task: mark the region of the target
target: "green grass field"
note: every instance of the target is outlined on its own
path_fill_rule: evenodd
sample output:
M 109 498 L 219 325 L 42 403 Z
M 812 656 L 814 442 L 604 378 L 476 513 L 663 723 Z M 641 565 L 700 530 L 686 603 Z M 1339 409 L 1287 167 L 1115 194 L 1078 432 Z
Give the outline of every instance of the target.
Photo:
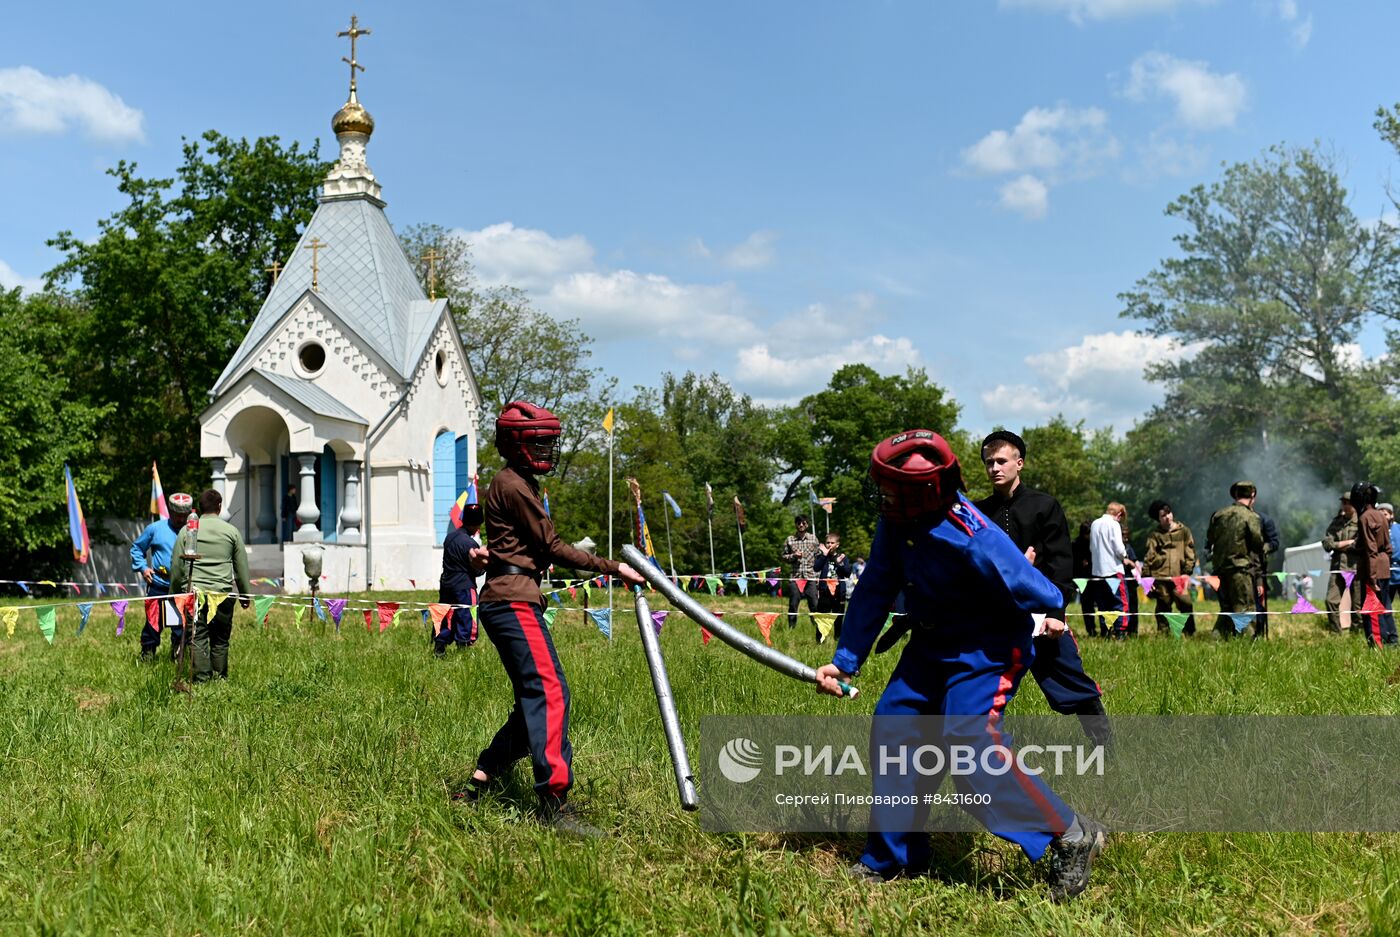
M 463 777 L 510 707 L 510 690 L 490 643 L 434 661 L 415 615 L 381 636 L 348 613 L 339 639 L 308 615 L 299 631 L 285 605 L 258 631 L 247 611 L 236 618 L 229 681 L 179 692 L 171 663 L 137 663 L 138 607 L 121 639 L 104 608 L 79 638 L 75 610 L 61 609 L 52 647 L 24 611 L 15 637 L 0 640 L 0 932 L 58 934 L 860 934 L 864 933 L 1135 934 L 1400 933 L 1400 835 L 1119 835 L 1112 838 L 1087 894 L 1065 907 L 1049 903 L 1044 884 L 1017 850 L 986 834 L 942 836 L 932 875 L 872 888 L 849 881 L 843 871 L 860 853 L 860 836 L 705 835 L 695 815 L 681 812 L 630 604 L 621 597 L 611 645 L 576 613 L 562 614 L 553 631 L 574 692 L 575 801 L 614 836 L 598 843 L 561 838 L 533 823 L 529 765 L 519 766 L 501 798 L 472 807 L 449 803 L 444 780 Z M 1083 642 L 1087 668 L 1103 684 L 1110 713 L 1397 713 L 1400 687 L 1391 683 L 1400 655 L 1368 652 L 1359 638 L 1326 636 L 1313 617 L 1276 618 L 1270 642 L 1173 641 L 1150 634 L 1130 643 Z M 702 714 L 842 713 L 871 711 L 896 655 L 872 658 L 857 702 L 835 701 L 755 665 L 718 641 L 703 648 L 694 624 L 673 616 L 661 638 L 694 759 Z M 805 619 L 796 630 L 774 629 L 778 646 L 815 665 L 830 658 L 813 641 Z M 740 612 L 778 608 L 773 599 L 713 599 L 732 621 L 756 631 Z M 1049 711 L 1029 679 L 1012 711 Z M 1393 791 L 1400 778 L 1376 778 Z

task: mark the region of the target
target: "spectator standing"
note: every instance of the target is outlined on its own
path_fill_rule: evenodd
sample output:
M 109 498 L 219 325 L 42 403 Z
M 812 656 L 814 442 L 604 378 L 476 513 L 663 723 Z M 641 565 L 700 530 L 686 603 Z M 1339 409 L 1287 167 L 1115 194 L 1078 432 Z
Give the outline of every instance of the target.
M 816 538 L 809 530 L 809 521 L 805 515 L 796 515 L 795 520 L 795 533 L 786 538 L 780 555 L 790 566 L 788 617 L 788 625 L 790 629 L 797 625 L 799 602 L 806 599 L 809 615 L 817 610 L 818 588 L 815 558 L 820 552 L 820 546 Z
M 1118 502 L 1109 502 L 1104 514 L 1092 523 L 1090 529 L 1091 580 L 1088 585 L 1093 613 L 1104 612 L 1116 613 L 1117 617 L 1111 633 L 1115 637 L 1126 637 L 1128 625 L 1127 616 L 1129 607 L 1124 567 L 1128 554 L 1123 538 L 1122 519 L 1126 513 L 1126 507 Z M 1110 636 L 1110 629 L 1100 621 L 1102 637 Z
M 228 672 L 228 656 L 235 600 L 245 609 L 249 606 L 250 588 L 247 553 L 241 534 L 237 528 L 219 518 L 223 495 L 211 488 L 201 494 L 199 500 L 199 525 L 197 530 L 185 527 L 178 536 L 174 551 L 176 559 L 171 585 L 171 592 L 191 591 L 215 593 L 224 596 L 214 608 L 210 599 L 197 602 L 191 642 L 194 653 L 193 680 L 198 684 L 216 677 L 226 680 Z M 193 573 L 186 574 L 187 563 L 178 562 L 179 556 L 197 552 L 201 556 L 193 565 Z
M 827 532 L 814 560 L 814 566 L 821 582 L 818 597 L 818 612 L 835 613 L 833 633 L 837 641 L 840 637 L 847 597 L 847 581 L 852 573 L 853 563 L 840 548 L 840 534 L 832 532 Z M 819 630 L 816 635 L 818 643 L 822 643 L 824 639 Z M 836 580 L 834 587 L 829 584 L 832 579 Z
M 189 493 L 177 492 L 168 497 L 169 519 L 162 518 L 148 525 L 134 542 L 130 552 L 132 570 L 143 578 L 147 597 L 164 597 L 170 594 L 172 554 L 179 532 L 185 526 L 194 502 Z M 172 599 L 159 602 L 156 621 L 163 625 L 161 631 L 155 627 L 149 616 L 140 634 L 140 660 L 154 660 L 159 648 L 162 630 L 169 633 L 171 659 L 175 658 L 184 640 L 184 623 L 183 616 Z
M 464 505 L 461 516 L 461 526 L 452 526 L 444 541 L 442 570 L 438 602 L 453 606 L 434 636 L 434 655 L 443 656 L 448 643 L 454 643 L 460 648 L 472 646 L 478 638 L 477 626 L 472 614 L 472 607 L 477 605 L 477 583 L 472 561 L 472 551 L 479 550 L 480 545 L 476 538 L 483 520 L 483 509 L 478 503 Z
M 1322 546 L 1330 555 L 1326 604 L 1329 630 L 1337 634 L 1353 628 L 1352 614 L 1360 609 L 1361 602 L 1357 599 L 1360 584 L 1355 577 L 1358 553 L 1356 540 L 1358 523 L 1350 492 L 1343 492 L 1340 498 L 1339 512 L 1331 521 L 1322 540 Z M 1345 572 L 1352 572 L 1352 581 L 1347 583 Z
M 1156 525 L 1147 538 L 1143 566 L 1144 575 L 1153 579 L 1152 596 L 1155 601 L 1156 626 L 1159 632 L 1168 631 L 1169 627 L 1165 614 L 1175 610 L 1188 616 L 1182 630 L 1182 634 L 1193 635 L 1196 630 L 1193 605 L 1177 580 L 1191 575 L 1196 565 L 1196 550 L 1192 533 L 1188 527 L 1175 519 L 1171 505 L 1164 500 L 1156 500 L 1148 507 L 1148 516 Z
M 1252 508 L 1257 492 L 1256 486 L 1251 481 L 1238 481 L 1231 486 L 1230 495 L 1235 501 L 1211 516 L 1207 533 L 1207 549 L 1211 555 L 1212 569 L 1219 582 L 1217 593 L 1222 614 L 1217 620 L 1216 630 L 1225 638 L 1233 637 L 1236 631 L 1231 614 L 1257 611 L 1256 571 L 1258 559 L 1264 552 L 1264 538 L 1261 521 Z
M 1268 638 L 1268 599 L 1271 556 L 1279 551 L 1281 542 L 1277 527 L 1272 518 L 1258 510 L 1256 505 L 1255 510 L 1260 519 L 1265 549 L 1256 557 L 1256 620 L 1253 638 Z
M 1361 582 L 1359 593 L 1363 598 L 1362 616 L 1368 642 L 1371 646 L 1392 645 L 1400 641 L 1392 615 L 1377 611 L 1368 612 L 1363 609 L 1369 600 L 1368 591 L 1373 593 L 1382 606 L 1389 608 L 1389 585 L 1391 546 L 1389 525 L 1384 515 L 1376 506 L 1379 489 L 1365 482 L 1357 482 L 1351 490 L 1352 505 L 1357 509 L 1358 525 L 1357 543 L 1358 551 L 1358 578 Z

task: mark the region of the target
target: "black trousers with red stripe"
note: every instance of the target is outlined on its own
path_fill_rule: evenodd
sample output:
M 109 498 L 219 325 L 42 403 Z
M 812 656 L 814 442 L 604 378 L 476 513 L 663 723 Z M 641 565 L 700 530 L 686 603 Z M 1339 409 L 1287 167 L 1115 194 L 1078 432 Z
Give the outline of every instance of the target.
M 570 695 L 565 676 L 543 616 L 543 606 L 522 602 L 484 602 L 479 605 L 479 621 L 498 653 L 513 687 L 514 705 L 506 721 L 478 759 L 478 768 L 495 778 L 527 754 L 532 760 L 536 791 L 547 806 L 563 802 L 573 782 L 572 750 L 568 734 Z

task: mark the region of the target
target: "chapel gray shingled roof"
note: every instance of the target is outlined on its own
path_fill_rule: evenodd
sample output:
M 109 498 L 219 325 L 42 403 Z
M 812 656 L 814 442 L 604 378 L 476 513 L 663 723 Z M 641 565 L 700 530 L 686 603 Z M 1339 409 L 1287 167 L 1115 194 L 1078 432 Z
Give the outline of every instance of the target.
M 261 368 L 253 368 L 253 372 L 266 379 L 292 398 L 305 406 L 313 413 L 367 426 L 367 420 L 313 382 L 290 375 L 285 375 Z
M 312 283 L 312 251 L 306 246 L 315 238 L 327 245 L 319 250 L 319 292 L 362 344 L 373 349 L 398 372 L 399 379 L 407 378 L 417 360 L 414 344 L 421 353 L 421 335 L 441 309 L 427 300 L 412 266 L 379 203 L 364 196 L 322 200 L 240 346 L 212 388 L 211 395 L 220 394 L 247 363 L 249 357 Z

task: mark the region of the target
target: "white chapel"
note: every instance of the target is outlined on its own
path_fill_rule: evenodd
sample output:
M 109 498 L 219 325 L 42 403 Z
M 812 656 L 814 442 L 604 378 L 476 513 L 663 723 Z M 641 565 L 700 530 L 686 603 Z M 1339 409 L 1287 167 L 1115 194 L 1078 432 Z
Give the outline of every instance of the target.
M 212 462 L 212 486 L 224 493 L 223 517 L 241 530 L 249 546 L 252 575 L 280 579 L 285 593 L 308 591 L 301 554 L 312 544 L 324 551 L 321 591 L 339 592 L 378 588 L 435 588 L 450 509 L 476 471 L 480 395 L 447 300 L 428 298 L 385 213 L 380 184 L 366 163 L 366 148 L 375 123 L 356 97 L 353 21 L 349 101 L 332 118 L 340 157 L 326 177 L 318 207 L 243 340 L 211 390 L 209 407 L 201 414 L 201 455 Z M 296 507 L 294 520 L 280 517 L 290 486 Z

